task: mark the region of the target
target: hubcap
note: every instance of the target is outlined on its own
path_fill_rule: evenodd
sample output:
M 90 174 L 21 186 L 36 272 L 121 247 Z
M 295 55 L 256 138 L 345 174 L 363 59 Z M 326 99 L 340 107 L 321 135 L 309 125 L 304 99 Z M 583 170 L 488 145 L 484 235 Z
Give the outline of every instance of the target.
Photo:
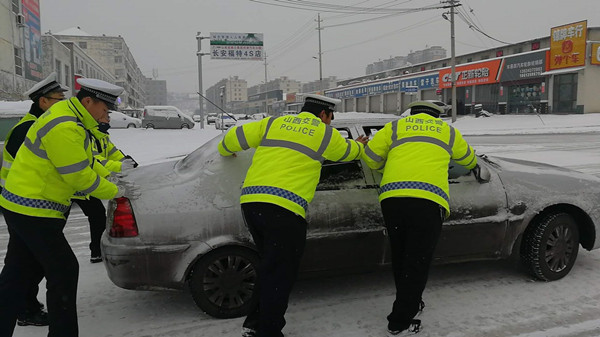
M 573 237 L 572 231 L 566 225 L 559 225 L 551 232 L 546 244 L 545 259 L 547 264 L 551 271 L 555 272 L 559 272 L 565 269 L 571 260 L 575 243 Z
M 257 279 L 256 271 L 249 259 L 239 256 L 227 256 L 219 259 L 210 264 L 204 275 L 203 280 L 204 289 L 210 302 L 220 307 L 229 308 L 238 308 L 251 299 Z

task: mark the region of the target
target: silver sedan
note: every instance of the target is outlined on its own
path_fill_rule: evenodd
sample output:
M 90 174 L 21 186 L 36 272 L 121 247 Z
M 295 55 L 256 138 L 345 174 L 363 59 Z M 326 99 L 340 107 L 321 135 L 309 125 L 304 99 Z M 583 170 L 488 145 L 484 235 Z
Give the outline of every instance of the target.
M 241 187 L 253 154 L 252 150 L 239 153 L 237 158 L 220 156 L 216 149 L 222 136 L 212 140 L 181 160 L 138 168 L 125 178 L 131 188 L 129 197 L 109 201 L 107 229 L 101 241 L 107 274 L 115 284 L 126 289 L 189 289 L 197 305 L 211 316 L 225 318 L 245 315 L 257 302 L 255 290 L 258 257 L 250 235 L 243 222 L 239 201 Z M 445 222 L 434 258 L 440 263 L 520 257 L 535 278 L 547 281 L 557 280 L 568 274 L 575 262 L 580 244 L 586 250 L 597 249 L 600 218 L 600 179 L 574 171 L 533 162 L 479 156 L 480 174 L 475 175 L 452 165 L 449 169 L 451 217 Z M 320 182 L 307 215 L 309 225 L 305 252 L 302 260 L 301 274 L 341 273 L 371 270 L 390 263 L 390 251 L 377 198 L 380 174 L 358 160 L 350 163 L 325 162 L 322 169 Z M 362 134 L 371 135 L 391 119 L 334 120 L 334 126 L 350 139 Z

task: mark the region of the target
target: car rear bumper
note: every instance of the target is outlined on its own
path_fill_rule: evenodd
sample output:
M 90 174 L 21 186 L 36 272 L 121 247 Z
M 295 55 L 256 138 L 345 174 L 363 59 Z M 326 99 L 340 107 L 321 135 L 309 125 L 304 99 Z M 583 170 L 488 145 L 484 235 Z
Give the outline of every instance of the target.
M 122 288 L 129 289 L 151 290 L 158 289 L 181 289 L 185 287 L 186 273 L 188 267 L 193 261 L 196 256 L 188 256 L 191 244 L 187 243 L 166 245 L 138 245 L 139 241 L 135 238 L 128 238 L 118 239 L 110 238 L 105 234 L 102 239 L 102 244 L 104 263 L 108 276 L 114 284 Z M 114 243 L 120 241 L 122 244 Z

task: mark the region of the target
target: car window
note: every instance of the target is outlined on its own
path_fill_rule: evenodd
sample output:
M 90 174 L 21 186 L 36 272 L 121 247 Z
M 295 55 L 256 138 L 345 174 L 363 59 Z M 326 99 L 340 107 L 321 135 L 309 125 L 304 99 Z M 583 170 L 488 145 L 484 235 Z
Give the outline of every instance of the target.
M 316 190 L 336 190 L 353 188 L 365 185 L 365 179 L 363 170 L 359 159 L 351 162 L 337 162 L 325 161 L 322 167 L 320 180 Z
M 352 136 L 350 129 L 346 127 L 337 127 L 334 129 L 337 129 L 342 137 L 346 138 L 347 139 L 353 139 Z
M 364 132 L 364 135 L 367 136 L 371 140 L 376 133 L 385 126 L 381 125 L 378 125 L 376 126 L 363 126 L 362 128 Z

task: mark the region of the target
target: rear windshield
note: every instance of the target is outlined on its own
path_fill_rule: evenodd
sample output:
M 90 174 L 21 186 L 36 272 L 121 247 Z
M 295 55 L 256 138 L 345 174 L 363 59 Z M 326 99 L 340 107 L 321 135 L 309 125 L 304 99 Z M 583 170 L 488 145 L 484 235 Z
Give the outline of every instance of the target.
M 175 170 L 178 172 L 183 172 L 187 171 L 191 169 L 197 170 L 213 160 L 218 155 L 218 144 L 224 136 L 220 135 L 207 142 L 185 157 L 175 164 Z

